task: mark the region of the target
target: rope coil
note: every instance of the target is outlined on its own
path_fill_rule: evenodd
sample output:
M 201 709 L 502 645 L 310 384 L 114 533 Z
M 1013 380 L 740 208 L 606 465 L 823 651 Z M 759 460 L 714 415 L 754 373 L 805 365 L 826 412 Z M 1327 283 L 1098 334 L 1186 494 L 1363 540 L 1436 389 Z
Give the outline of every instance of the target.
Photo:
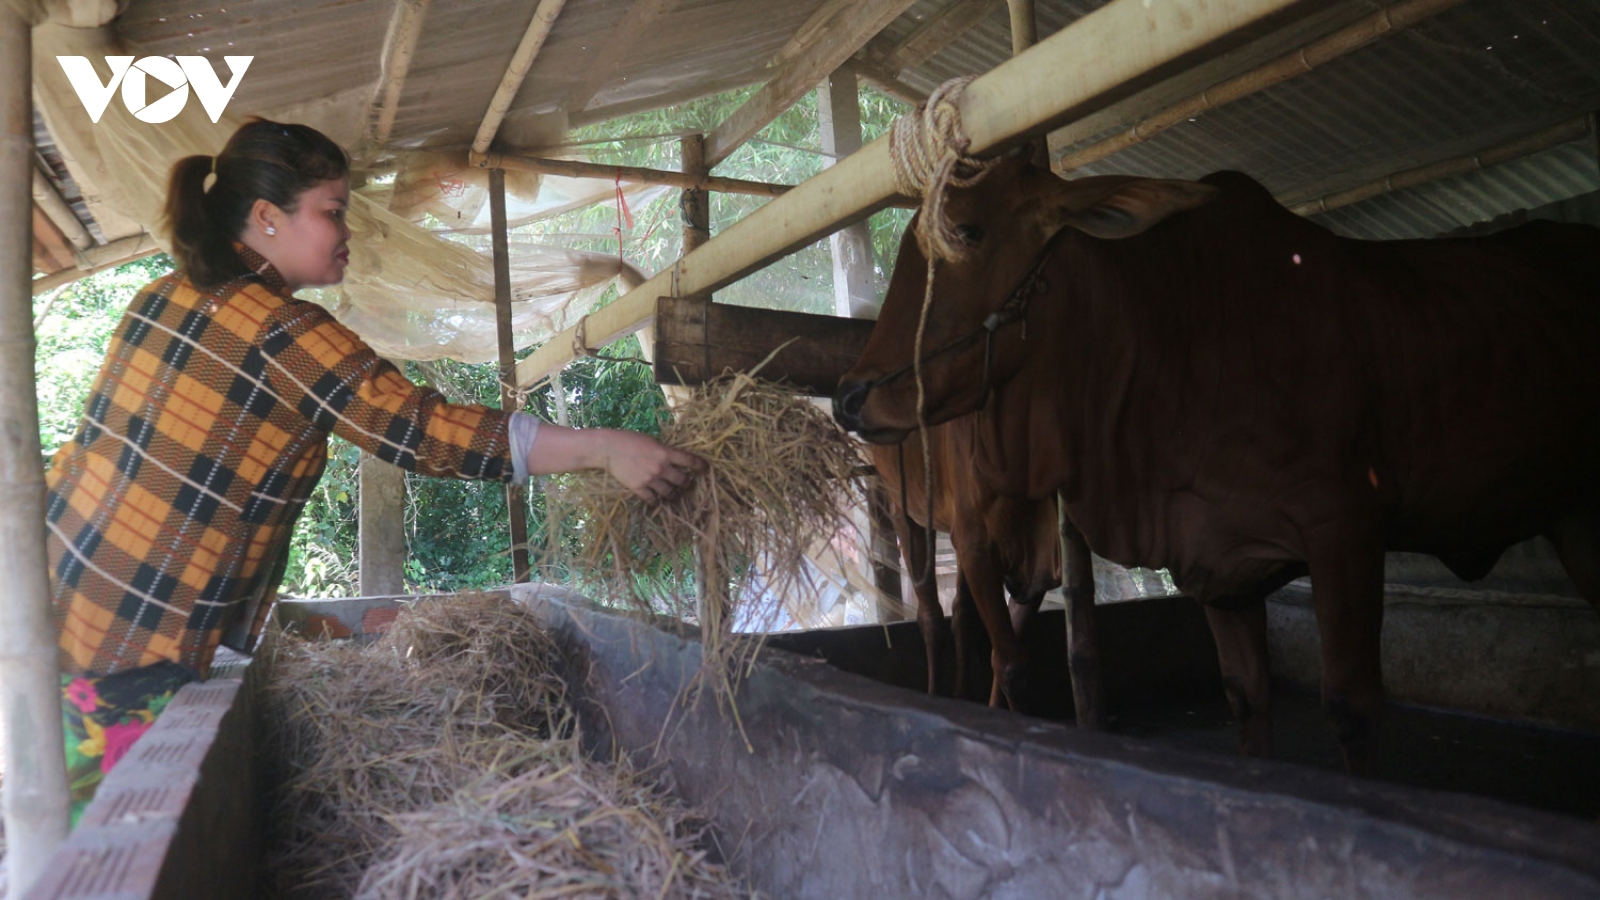
M 998 163 L 998 159 L 981 159 L 966 155 L 972 140 L 965 134 L 959 104 L 974 76 L 966 76 L 947 81 L 934 90 L 927 101 L 915 111 L 896 120 L 891 130 L 890 155 L 897 189 L 904 195 L 923 198 L 917 232 L 920 247 L 928 258 L 952 261 L 964 256 L 968 248 L 949 218 L 944 205 L 949 187 L 966 188 L 977 184 Z

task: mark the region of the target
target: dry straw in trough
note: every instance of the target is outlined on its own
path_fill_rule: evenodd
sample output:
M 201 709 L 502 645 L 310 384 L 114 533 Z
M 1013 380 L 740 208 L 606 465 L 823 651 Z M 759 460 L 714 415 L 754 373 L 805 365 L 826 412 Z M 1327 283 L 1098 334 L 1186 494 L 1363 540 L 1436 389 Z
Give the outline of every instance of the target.
M 266 871 L 275 881 L 267 896 L 304 900 L 353 897 L 368 900 L 411 898 L 728 898 L 750 895 L 707 858 L 700 821 L 626 763 L 598 763 L 582 754 L 564 684 L 555 670 L 557 648 L 534 615 L 502 594 L 464 595 L 407 606 L 382 640 L 370 646 L 280 638 L 269 650 L 270 672 L 262 697 L 268 725 L 268 764 L 278 770 Z

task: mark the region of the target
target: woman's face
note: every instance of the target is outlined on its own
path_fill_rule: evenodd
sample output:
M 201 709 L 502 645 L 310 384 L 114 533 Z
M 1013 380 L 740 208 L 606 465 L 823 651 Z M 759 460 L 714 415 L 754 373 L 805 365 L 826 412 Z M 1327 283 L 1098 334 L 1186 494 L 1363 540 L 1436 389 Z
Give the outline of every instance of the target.
M 319 183 L 302 193 L 292 215 L 273 208 L 277 214 L 273 217 L 275 233 L 266 237 L 260 250 L 279 272 L 291 292 L 302 287 L 336 284 L 342 281 L 348 261 L 347 243 L 350 237 L 346 216 L 349 199 L 348 181 L 344 179 L 331 179 Z

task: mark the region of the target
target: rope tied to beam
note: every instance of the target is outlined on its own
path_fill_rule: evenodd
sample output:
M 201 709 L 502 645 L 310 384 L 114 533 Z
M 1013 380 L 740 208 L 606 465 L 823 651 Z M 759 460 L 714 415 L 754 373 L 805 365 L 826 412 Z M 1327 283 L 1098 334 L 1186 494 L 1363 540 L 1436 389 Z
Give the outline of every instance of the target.
M 976 77 L 966 76 L 947 81 L 934 90 L 927 101 L 915 111 L 897 119 L 891 129 L 890 154 L 897 190 L 908 196 L 922 198 L 917 233 L 920 247 L 928 258 L 951 261 L 961 258 L 968 249 L 945 210 L 945 201 L 948 187 L 966 188 L 977 184 L 998 163 L 997 159 L 980 159 L 966 154 L 972 140 L 964 132 L 959 103 L 966 89 Z
M 890 132 L 890 156 L 897 189 L 904 195 L 923 198 L 915 234 L 927 261 L 924 298 L 915 335 L 913 361 L 916 390 L 916 422 L 921 440 L 926 512 L 924 527 L 927 549 L 923 563 L 912 575 L 914 583 L 920 586 L 932 579 L 935 537 L 933 472 L 926 417 L 926 391 L 923 370 L 923 346 L 932 300 L 936 268 L 940 261 L 958 261 L 970 250 L 944 207 L 949 187 L 965 188 L 977 185 L 1000 160 L 968 156 L 971 139 L 965 134 L 959 105 L 964 92 L 976 76 L 964 76 L 942 83 L 917 110 L 896 120 Z M 909 518 L 908 502 L 904 496 L 906 477 L 902 461 L 902 514 Z

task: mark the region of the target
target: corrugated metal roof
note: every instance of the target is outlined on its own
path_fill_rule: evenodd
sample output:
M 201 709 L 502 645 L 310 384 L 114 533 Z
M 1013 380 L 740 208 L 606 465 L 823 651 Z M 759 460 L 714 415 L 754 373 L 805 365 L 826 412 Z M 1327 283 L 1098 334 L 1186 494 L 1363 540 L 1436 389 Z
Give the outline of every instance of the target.
M 1289 202 L 1319 196 L 1438 159 L 1471 153 L 1600 107 L 1600 4 L 1589 0 L 1473 0 L 1315 70 L 1211 112 L 1081 169 L 1082 174 L 1129 172 L 1191 178 L 1226 167 L 1248 172 Z M 673 104 L 768 78 L 773 57 L 824 4 L 824 0 L 569 0 L 513 104 L 504 133 L 534 133 L 543 116 L 559 127 L 569 116 L 598 121 L 624 111 Z M 251 54 L 256 58 L 236 97 L 236 108 L 270 109 L 375 87 L 395 0 L 134 0 L 116 25 L 122 35 L 148 53 Z M 390 141 L 396 146 L 462 147 L 469 142 L 533 12 L 530 0 L 436 0 L 429 9 Z M 1578 143 L 1485 170 L 1390 194 L 1317 217 L 1343 233 L 1368 237 L 1424 236 L 1516 209 L 1582 194 L 1600 186 L 1593 153 Z M 908 89 L 925 92 L 950 77 L 987 71 L 1010 56 L 1009 18 L 1002 0 L 917 0 L 861 54 L 904 46 L 934 21 L 978 3 L 976 22 L 964 24 L 949 43 L 896 75 Z M 1370 0 L 1312 3 L 1310 13 L 1291 25 L 1307 40 L 1386 5 Z M 1101 0 L 1038 0 L 1039 35 L 1045 38 L 1106 3 Z M 1219 78 L 1236 73 L 1226 57 L 1203 64 Z M 616 42 L 653 10 L 631 47 Z M 1105 122 L 1107 135 L 1133 124 Z

